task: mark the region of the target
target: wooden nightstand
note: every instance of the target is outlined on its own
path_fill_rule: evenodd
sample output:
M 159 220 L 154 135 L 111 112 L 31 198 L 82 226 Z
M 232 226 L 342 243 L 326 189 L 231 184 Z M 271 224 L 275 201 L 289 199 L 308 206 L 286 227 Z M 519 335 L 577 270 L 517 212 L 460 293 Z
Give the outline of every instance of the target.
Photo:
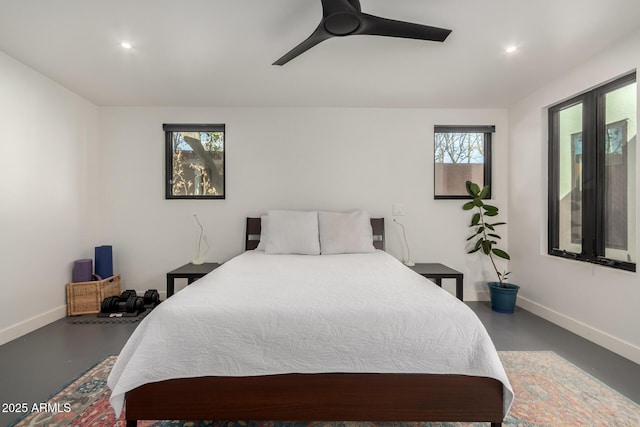
M 442 287 L 442 279 L 452 278 L 456 280 L 456 297 L 462 301 L 463 299 L 463 273 L 462 273 L 444 265 L 439 263 L 417 263 L 413 266 L 408 267 L 417 273 L 435 282 L 438 286 Z
M 189 263 L 167 273 L 167 293 L 166 297 L 168 298 L 174 294 L 174 280 L 177 278 L 182 278 L 187 279 L 189 285 L 200 278 L 219 267 L 220 263 L 205 263 L 197 265 Z

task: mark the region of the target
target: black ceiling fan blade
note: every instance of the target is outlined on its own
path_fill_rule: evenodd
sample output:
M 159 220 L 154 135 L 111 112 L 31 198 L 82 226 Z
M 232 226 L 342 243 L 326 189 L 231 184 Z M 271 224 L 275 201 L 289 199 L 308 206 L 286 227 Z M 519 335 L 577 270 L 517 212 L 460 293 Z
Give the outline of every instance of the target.
M 386 36 L 443 42 L 451 32 L 451 30 L 402 21 L 393 20 L 363 13 L 358 15 L 362 23 L 355 34 L 360 34 Z
M 359 0 L 321 0 L 323 9 L 323 17 L 326 17 L 335 13 L 342 12 L 360 12 L 360 9 L 355 9 L 354 2 L 359 5 Z
M 359 0 L 348 0 L 349 2 L 354 8 L 357 12 L 361 12 L 361 6 Z
M 308 38 L 298 45 L 272 64 L 273 65 L 283 65 L 300 55 L 321 42 L 333 36 L 326 31 L 322 23 L 321 23 L 316 29 Z

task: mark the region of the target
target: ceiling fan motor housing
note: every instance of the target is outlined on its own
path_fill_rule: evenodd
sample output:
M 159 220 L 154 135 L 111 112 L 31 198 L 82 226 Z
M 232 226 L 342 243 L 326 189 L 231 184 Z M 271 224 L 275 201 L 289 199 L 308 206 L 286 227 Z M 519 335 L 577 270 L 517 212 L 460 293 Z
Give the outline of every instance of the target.
M 349 13 L 335 13 L 324 19 L 324 27 L 326 31 L 335 36 L 345 36 L 353 33 L 358 30 L 361 24 L 360 19 L 356 15 Z

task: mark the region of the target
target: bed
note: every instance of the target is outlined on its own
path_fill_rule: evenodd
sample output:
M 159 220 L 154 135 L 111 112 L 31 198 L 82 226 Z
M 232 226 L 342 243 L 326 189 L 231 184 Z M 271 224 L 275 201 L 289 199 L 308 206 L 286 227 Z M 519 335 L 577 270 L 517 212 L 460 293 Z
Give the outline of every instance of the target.
M 182 420 L 435 421 L 486 422 L 494 426 L 500 425 L 511 404 L 513 393 L 493 345 L 475 314 L 454 297 L 408 269 L 384 251 L 384 219 L 371 219 L 375 253 L 311 257 L 303 255 L 272 256 L 254 250 L 260 237 L 261 218 L 248 218 L 245 239 L 246 251 L 170 298 L 142 321 L 121 353 L 108 381 L 112 391 L 111 402 L 118 415 L 124 402 L 128 427 L 137 426 L 137 420 L 162 419 Z M 362 307 L 345 315 L 343 306 L 351 310 L 363 290 L 375 293 L 380 306 L 368 307 L 369 299 L 363 299 Z M 431 340 L 454 334 L 470 329 L 472 338 L 464 334 L 436 351 Z M 457 313 L 437 327 L 453 331 L 445 333 L 430 331 L 431 319 L 442 318 L 449 308 Z M 451 352 L 444 347 L 476 339 L 481 343 L 470 351 Z M 328 343 L 322 340 L 325 332 L 335 330 L 357 332 Z M 418 343 L 401 341 L 409 329 L 432 334 L 419 337 Z M 400 299 L 408 286 L 418 292 L 416 297 Z M 275 318 L 254 318 L 254 313 L 274 312 Z M 186 332 L 202 328 L 201 338 L 190 338 Z M 363 267 L 374 271 L 356 280 Z M 244 337 L 241 347 L 234 345 L 235 336 Z M 309 277 L 303 281 L 288 280 L 300 276 Z M 288 333 L 277 335 L 283 324 Z M 420 353 L 431 347 L 428 358 Z M 402 327 L 394 326 L 398 316 Z M 364 353 L 370 361 L 359 360 Z M 356 324 L 367 333 L 352 328 Z M 233 314 L 239 306 L 242 315 Z

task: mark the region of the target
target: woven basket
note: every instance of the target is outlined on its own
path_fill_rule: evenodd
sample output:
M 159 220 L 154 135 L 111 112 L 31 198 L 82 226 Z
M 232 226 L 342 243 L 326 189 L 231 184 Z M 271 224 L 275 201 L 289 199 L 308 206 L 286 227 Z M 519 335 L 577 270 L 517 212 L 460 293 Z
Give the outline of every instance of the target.
M 100 281 L 68 283 L 66 286 L 67 308 L 67 316 L 99 313 L 102 301 L 107 297 L 120 295 L 121 291 L 119 275 L 115 275 Z

